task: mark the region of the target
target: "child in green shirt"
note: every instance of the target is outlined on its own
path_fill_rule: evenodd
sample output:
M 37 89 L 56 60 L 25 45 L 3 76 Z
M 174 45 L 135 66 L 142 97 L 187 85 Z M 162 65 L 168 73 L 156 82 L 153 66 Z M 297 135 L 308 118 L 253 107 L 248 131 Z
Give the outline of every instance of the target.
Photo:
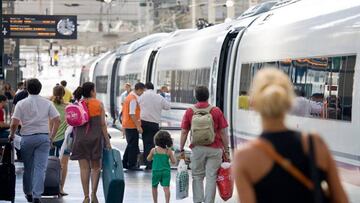
M 148 161 L 152 161 L 152 191 L 154 203 L 157 203 L 157 195 L 158 197 L 157 187 L 159 183 L 163 187 L 165 195 L 166 203 L 170 203 L 170 188 L 169 190 L 171 176 L 169 159 L 173 165 L 174 164 L 177 163 L 173 152 L 170 148 L 172 147 L 173 143 L 171 136 L 167 131 L 159 131 L 154 138 L 154 142 L 156 147 L 151 150 L 147 158 Z

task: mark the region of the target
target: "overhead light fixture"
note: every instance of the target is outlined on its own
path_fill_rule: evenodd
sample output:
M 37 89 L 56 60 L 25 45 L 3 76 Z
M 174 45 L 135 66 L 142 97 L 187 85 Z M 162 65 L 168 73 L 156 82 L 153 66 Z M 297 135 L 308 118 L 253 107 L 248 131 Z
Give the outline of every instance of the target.
M 104 0 L 104 2 L 109 4 L 110 2 L 111 4 L 112 0 Z
M 233 7 L 234 5 L 234 1 L 232 0 L 227 0 L 225 5 L 227 6 L 225 7 Z

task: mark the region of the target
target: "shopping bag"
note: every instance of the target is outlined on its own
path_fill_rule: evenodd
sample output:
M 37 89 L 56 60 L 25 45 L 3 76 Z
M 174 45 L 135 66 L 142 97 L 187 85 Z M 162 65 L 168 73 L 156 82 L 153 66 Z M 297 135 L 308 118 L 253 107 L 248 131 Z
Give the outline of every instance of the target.
M 75 129 L 71 126 L 68 126 L 66 130 L 65 131 L 64 136 L 65 138 L 60 150 L 60 159 L 63 156 L 65 151 L 70 152 L 72 151 L 73 137 L 73 129 Z
M 188 197 L 189 185 L 189 176 L 187 168 L 187 166 L 184 159 L 181 159 L 178 166 L 177 170 L 176 181 L 176 199 L 179 200 L 183 199 L 187 197 Z
M 221 198 L 225 201 L 229 200 L 232 196 L 233 192 L 233 179 L 231 175 L 231 163 L 227 162 L 223 162 L 221 165 L 221 166 L 218 171 L 217 181 L 217 185 L 219 192 Z

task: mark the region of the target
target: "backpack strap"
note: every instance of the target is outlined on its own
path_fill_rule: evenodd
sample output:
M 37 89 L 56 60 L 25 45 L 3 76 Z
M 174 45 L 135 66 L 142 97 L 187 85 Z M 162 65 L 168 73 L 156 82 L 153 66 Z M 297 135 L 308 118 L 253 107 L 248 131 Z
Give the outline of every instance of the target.
M 251 145 L 262 151 L 267 155 L 275 162 L 280 165 L 283 169 L 291 175 L 298 181 L 304 185 L 304 186 L 310 190 L 314 190 L 314 182 L 304 175 L 302 171 L 301 171 L 292 164 L 289 160 L 285 158 L 277 152 L 269 142 L 261 138 L 253 141 L 251 141 Z
M 209 114 L 214 107 L 215 106 L 213 106 L 209 104 L 209 106 L 205 108 L 197 108 L 195 105 L 190 108 L 193 110 L 193 114 L 203 113 L 201 112 L 207 113 Z

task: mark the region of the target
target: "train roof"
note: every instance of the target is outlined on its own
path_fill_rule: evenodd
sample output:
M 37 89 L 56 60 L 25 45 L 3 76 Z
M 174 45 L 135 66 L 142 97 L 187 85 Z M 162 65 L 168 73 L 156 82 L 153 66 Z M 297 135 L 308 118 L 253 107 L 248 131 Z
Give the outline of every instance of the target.
M 244 62 L 257 62 L 261 60 L 270 61 L 289 58 L 287 57 L 298 58 L 309 56 L 326 56 L 336 54 L 344 54 L 355 53 L 359 45 L 360 23 L 360 1 L 356 0 L 339 1 L 337 0 L 301 0 L 287 6 L 272 10 L 261 15 L 246 31 L 240 44 L 240 49 L 243 50 L 240 60 Z

